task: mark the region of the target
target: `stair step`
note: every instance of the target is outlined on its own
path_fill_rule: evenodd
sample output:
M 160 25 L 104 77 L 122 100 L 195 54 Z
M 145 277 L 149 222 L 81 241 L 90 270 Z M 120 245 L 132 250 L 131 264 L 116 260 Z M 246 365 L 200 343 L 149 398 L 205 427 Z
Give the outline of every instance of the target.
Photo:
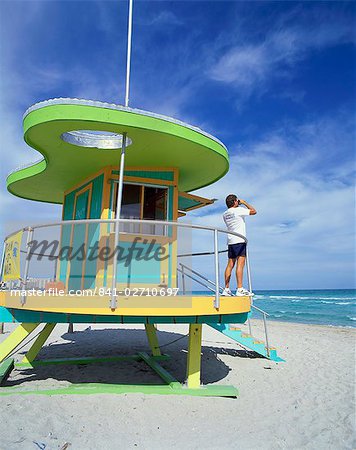
M 234 325 L 209 323 L 208 325 L 247 348 L 267 358 L 276 362 L 280 362 L 285 361 L 277 355 L 277 351 L 275 347 L 269 347 L 269 355 L 267 354 L 267 350 L 265 342 L 258 340 L 249 334 L 247 333 L 242 333 L 240 328 L 235 327 Z

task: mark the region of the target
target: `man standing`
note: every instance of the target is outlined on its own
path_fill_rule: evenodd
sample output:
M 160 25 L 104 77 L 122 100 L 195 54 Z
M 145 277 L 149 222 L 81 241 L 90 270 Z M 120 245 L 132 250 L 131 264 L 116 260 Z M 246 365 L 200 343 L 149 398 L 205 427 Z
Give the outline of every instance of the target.
M 229 287 L 232 270 L 237 262 L 236 272 L 237 284 L 236 296 L 251 296 L 253 294 L 243 287 L 243 273 L 246 257 L 246 243 L 242 237 L 228 234 L 228 263 L 225 272 L 225 288 L 222 294 L 224 296 L 231 296 L 232 293 Z M 245 201 L 233 194 L 229 194 L 226 198 L 227 211 L 223 214 L 223 218 L 228 230 L 229 231 L 237 233 L 246 238 L 246 233 L 245 216 L 254 215 L 257 213 L 255 209 Z

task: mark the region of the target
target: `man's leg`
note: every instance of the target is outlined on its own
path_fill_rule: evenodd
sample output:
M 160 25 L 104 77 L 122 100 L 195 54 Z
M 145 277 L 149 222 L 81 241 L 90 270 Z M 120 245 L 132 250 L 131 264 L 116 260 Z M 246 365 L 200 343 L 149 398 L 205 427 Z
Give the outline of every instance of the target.
M 245 262 L 246 257 L 244 256 L 239 256 L 237 259 L 236 275 L 237 279 L 237 286 L 238 288 L 242 288 L 243 282 L 243 274 Z
M 233 259 L 229 258 L 225 272 L 225 288 L 229 288 L 229 287 L 231 276 L 232 271 L 235 265 L 236 259 Z

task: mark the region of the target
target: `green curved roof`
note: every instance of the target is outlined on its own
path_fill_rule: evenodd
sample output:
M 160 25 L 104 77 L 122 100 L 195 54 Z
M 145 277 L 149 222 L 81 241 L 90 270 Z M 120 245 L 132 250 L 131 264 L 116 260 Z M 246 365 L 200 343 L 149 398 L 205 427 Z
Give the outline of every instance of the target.
M 126 149 L 125 166 L 154 167 L 174 167 L 179 169 L 179 190 L 185 192 L 197 189 L 210 184 L 221 178 L 228 171 L 229 163 L 227 150 L 220 141 L 199 129 L 167 117 L 135 109 L 103 103 L 72 99 L 59 99 L 39 103 L 30 108 L 24 115 L 24 140 L 43 155 L 43 159 L 27 167 L 18 169 L 9 175 L 7 179 L 8 190 L 15 195 L 28 199 L 54 203 L 63 203 L 63 192 L 107 165 L 119 165 L 121 149 L 102 149 L 80 146 L 65 142 L 61 137 L 63 133 L 79 130 L 94 130 L 121 134 L 126 132 L 132 143 Z

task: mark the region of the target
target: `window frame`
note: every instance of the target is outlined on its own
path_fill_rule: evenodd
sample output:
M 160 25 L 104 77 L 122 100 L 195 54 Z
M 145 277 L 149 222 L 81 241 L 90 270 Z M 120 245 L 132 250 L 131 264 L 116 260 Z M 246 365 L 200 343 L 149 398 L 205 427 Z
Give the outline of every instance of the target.
M 131 182 L 133 181 L 126 182 L 124 181 L 123 185 L 135 185 L 141 187 L 140 200 L 140 219 L 135 220 L 151 220 L 154 225 L 155 219 L 142 219 L 143 214 L 144 198 L 144 187 L 150 187 L 164 189 L 166 190 L 166 216 L 164 220 L 167 221 L 169 216 L 170 207 L 169 190 L 169 186 L 159 185 L 161 184 L 147 183 L 148 184 L 137 182 Z M 114 186 L 112 196 L 110 208 L 111 214 L 110 214 L 113 219 L 116 215 L 115 204 L 115 197 L 116 199 L 115 193 L 117 193 L 118 185 L 118 180 L 111 180 L 111 182 Z M 159 234 L 153 234 L 155 236 L 168 236 L 168 230 L 167 226 L 163 225 L 163 232 Z M 140 224 L 140 233 L 148 236 L 153 235 L 149 233 L 143 233 L 142 230 L 143 224 Z

